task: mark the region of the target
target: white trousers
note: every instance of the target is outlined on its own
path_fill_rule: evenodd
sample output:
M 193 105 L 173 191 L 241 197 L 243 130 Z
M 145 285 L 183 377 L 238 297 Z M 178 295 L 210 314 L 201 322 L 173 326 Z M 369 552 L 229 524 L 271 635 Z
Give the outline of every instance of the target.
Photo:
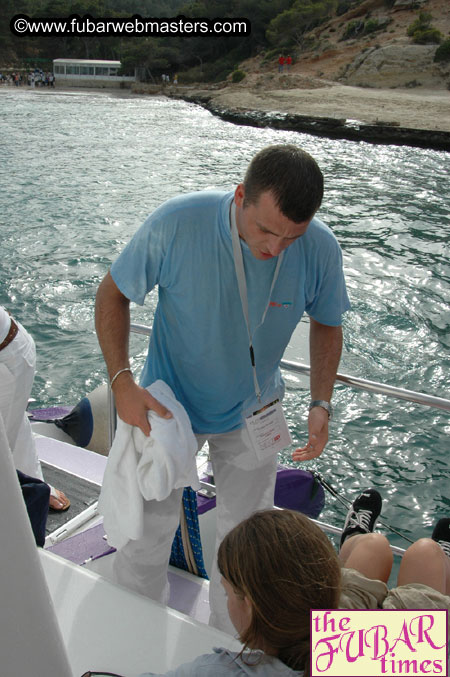
M 208 441 L 217 494 L 217 519 L 216 550 L 226 534 L 241 521 L 256 511 L 273 507 L 277 460 L 276 453 L 269 459 L 259 460 L 251 445 L 246 428 L 227 433 L 197 436 L 199 449 Z M 167 571 L 173 539 L 179 523 L 183 489 L 175 490 L 165 501 L 147 501 L 144 508 L 144 534 L 140 540 L 130 542 L 116 554 L 113 570 L 115 582 L 167 605 L 169 595 Z M 210 601 L 211 613 L 210 624 L 231 634 L 236 634 L 228 616 L 226 598 L 221 584 L 215 556 L 210 584 Z
M 15 467 L 28 475 L 43 480 L 42 472 L 35 445 L 30 423 L 25 412 L 32 387 L 35 373 L 36 354 L 34 340 L 20 323 L 18 323 L 19 331 L 10 344 L 0 351 L 0 413 L 3 419 L 10 449 L 13 450 L 13 459 Z

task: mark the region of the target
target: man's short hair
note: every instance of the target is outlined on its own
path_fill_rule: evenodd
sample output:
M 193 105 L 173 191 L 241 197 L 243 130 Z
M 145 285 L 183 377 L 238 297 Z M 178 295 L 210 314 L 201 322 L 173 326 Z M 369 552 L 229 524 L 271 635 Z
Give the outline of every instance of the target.
M 243 182 L 245 191 L 244 206 L 257 203 L 262 192 L 270 191 L 274 197 L 277 206 L 285 217 L 296 223 L 301 223 L 312 218 L 322 202 L 323 192 L 323 175 L 317 163 L 313 157 L 299 147 L 292 144 L 271 145 L 257 153 L 249 165 Z

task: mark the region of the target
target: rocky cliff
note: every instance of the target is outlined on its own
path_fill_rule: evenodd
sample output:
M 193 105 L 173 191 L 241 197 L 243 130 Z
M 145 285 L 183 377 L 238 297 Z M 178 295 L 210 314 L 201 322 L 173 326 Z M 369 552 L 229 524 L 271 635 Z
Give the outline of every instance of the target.
M 340 6 L 348 6 L 347 10 L 313 30 L 297 49 L 292 74 L 338 82 L 343 84 L 379 88 L 402 87 L 421 87 L 443 89 L 450 89 L 450 64 L 438 64 L 433 61 L 438 44 L 415 45 L 407 35 L 407 29 L 417 18 L 420 12 L 426 12 L 432 15 L 431 25 L 439 31 L 444 39 L 450 37 L 450 0 L 396 0 L 393 5 L 387 0 L 342 0 Z M 251 73 L 257 70 L 265 72 L 275 69 L 275 64 L 268 64 L 256 59 L 243 65 Z
M 384 46 L 373 46 L 357 55 L 347 66 L 338 80 L 351 85 L 382 88 L 409 87 L 415 87 L 440 88 L 450 84 L 450 64 L 438 64 L 433 61 L 437 45 L 424 45 L 395 43 Z

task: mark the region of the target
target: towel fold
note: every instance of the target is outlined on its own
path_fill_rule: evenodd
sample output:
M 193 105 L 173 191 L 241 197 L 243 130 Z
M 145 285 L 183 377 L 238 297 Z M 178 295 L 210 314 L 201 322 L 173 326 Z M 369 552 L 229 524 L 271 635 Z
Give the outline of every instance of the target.
M 146 437 L 139 428 L 125 423 L 119 418 L 115 438 L 109 454 L 99 501 L 99 512 L 104 516 L 104 528 L 107 535 L 109 544 L 118 549 L 122 548 L 129 540 L 138 540 L 143 534 L 143 514 L 144 500 L 165 500 L 174 489 L 190 486 L 195 490 L 200 489 L 195 460 L 197 442 L 185 409 L 176 399 L 171 389 L 165 382 L 158 380 L 147 388 L 150 394 L 173 413 L 173 419 L 163 419 L 150 409 L 147 416 L 151 427 L 150 437 Z

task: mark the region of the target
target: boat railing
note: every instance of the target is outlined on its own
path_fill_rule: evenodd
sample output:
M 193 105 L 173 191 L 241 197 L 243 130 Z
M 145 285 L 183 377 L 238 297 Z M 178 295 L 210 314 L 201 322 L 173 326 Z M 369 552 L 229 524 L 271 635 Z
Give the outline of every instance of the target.
M 336 377 L 337 382 L 347 386 L 398 399 L 425 406 L 436 408 L 450 412 L 450 400 L 422 393 L 404 389 L 361 378 L 338 373 Z M 280 364 L 283 370 L 306 376 L 310 376 L 310 366 L 289 360 L 282 360 Z M 113 395 L 109 389 L 110 417 L 110 446 L 114 437 L 116 425 L 116 414 Z M 151 327 L 144 325 L 132 323 L 129 330 L 133 333 L 149 336 L 151 335 Z M 341 529 L 321 522 L 317 522 L 324 530 L 333 533 L 341 533 Z M 202 489 L 211 492 L 215 491 L 215 486 L 208 483 L 202 483 Z M 403 549 L 392 546 L 393 551 L 399 554 L 403 554 Z
M 450 400 L 422 393 L 396 387 L 365 379 L 338 373 L 336 377 L 337 382 L 347 386 L 390 397 L 407 401 L 425 406 L 441 409 L 450 413 Z M 310 366 L 289 360 L 282 360 L 280 364 L 282 369 L 299 374 L 309 376 L 310 372 Z M 151 327 L 144 325 L 132 323 L 130 327 L 131 332 L 149 336 L 151 335 Z
M 450 412 L 450 400 L 399 388 L 384 384 L 338 373 L 335 381 L 347 386 L 407 401 L 421 405 L 437 408 L 445 411 Z M 66 538 L 77 530 L 85 523 L 97 515 L 97 502 L 86 510 L 48 536 L 46 545 L 56 543 Z M 116 427 L 116 411 L 111 389 L 108 389 L 109 397 L 109 446 L 111 447 Z M 310 366 L 287 360 L 281 360 L 281 368 L 301 375 L 310 376 Z M 151 336 L 151 328 L 147 326 L 133 323 L 130 327 L 131 332 L 147 336 Z M 323 530 L 329 533 L 340 534 L 342 530 L 338 527 L 314 520 Z M 210 495 L 214 495 L 216 486 L 202 479 L 201 484 L 201 491 Z M 400 555 L 405 552 L 402 548 L 391 546 L 393 552 Z

